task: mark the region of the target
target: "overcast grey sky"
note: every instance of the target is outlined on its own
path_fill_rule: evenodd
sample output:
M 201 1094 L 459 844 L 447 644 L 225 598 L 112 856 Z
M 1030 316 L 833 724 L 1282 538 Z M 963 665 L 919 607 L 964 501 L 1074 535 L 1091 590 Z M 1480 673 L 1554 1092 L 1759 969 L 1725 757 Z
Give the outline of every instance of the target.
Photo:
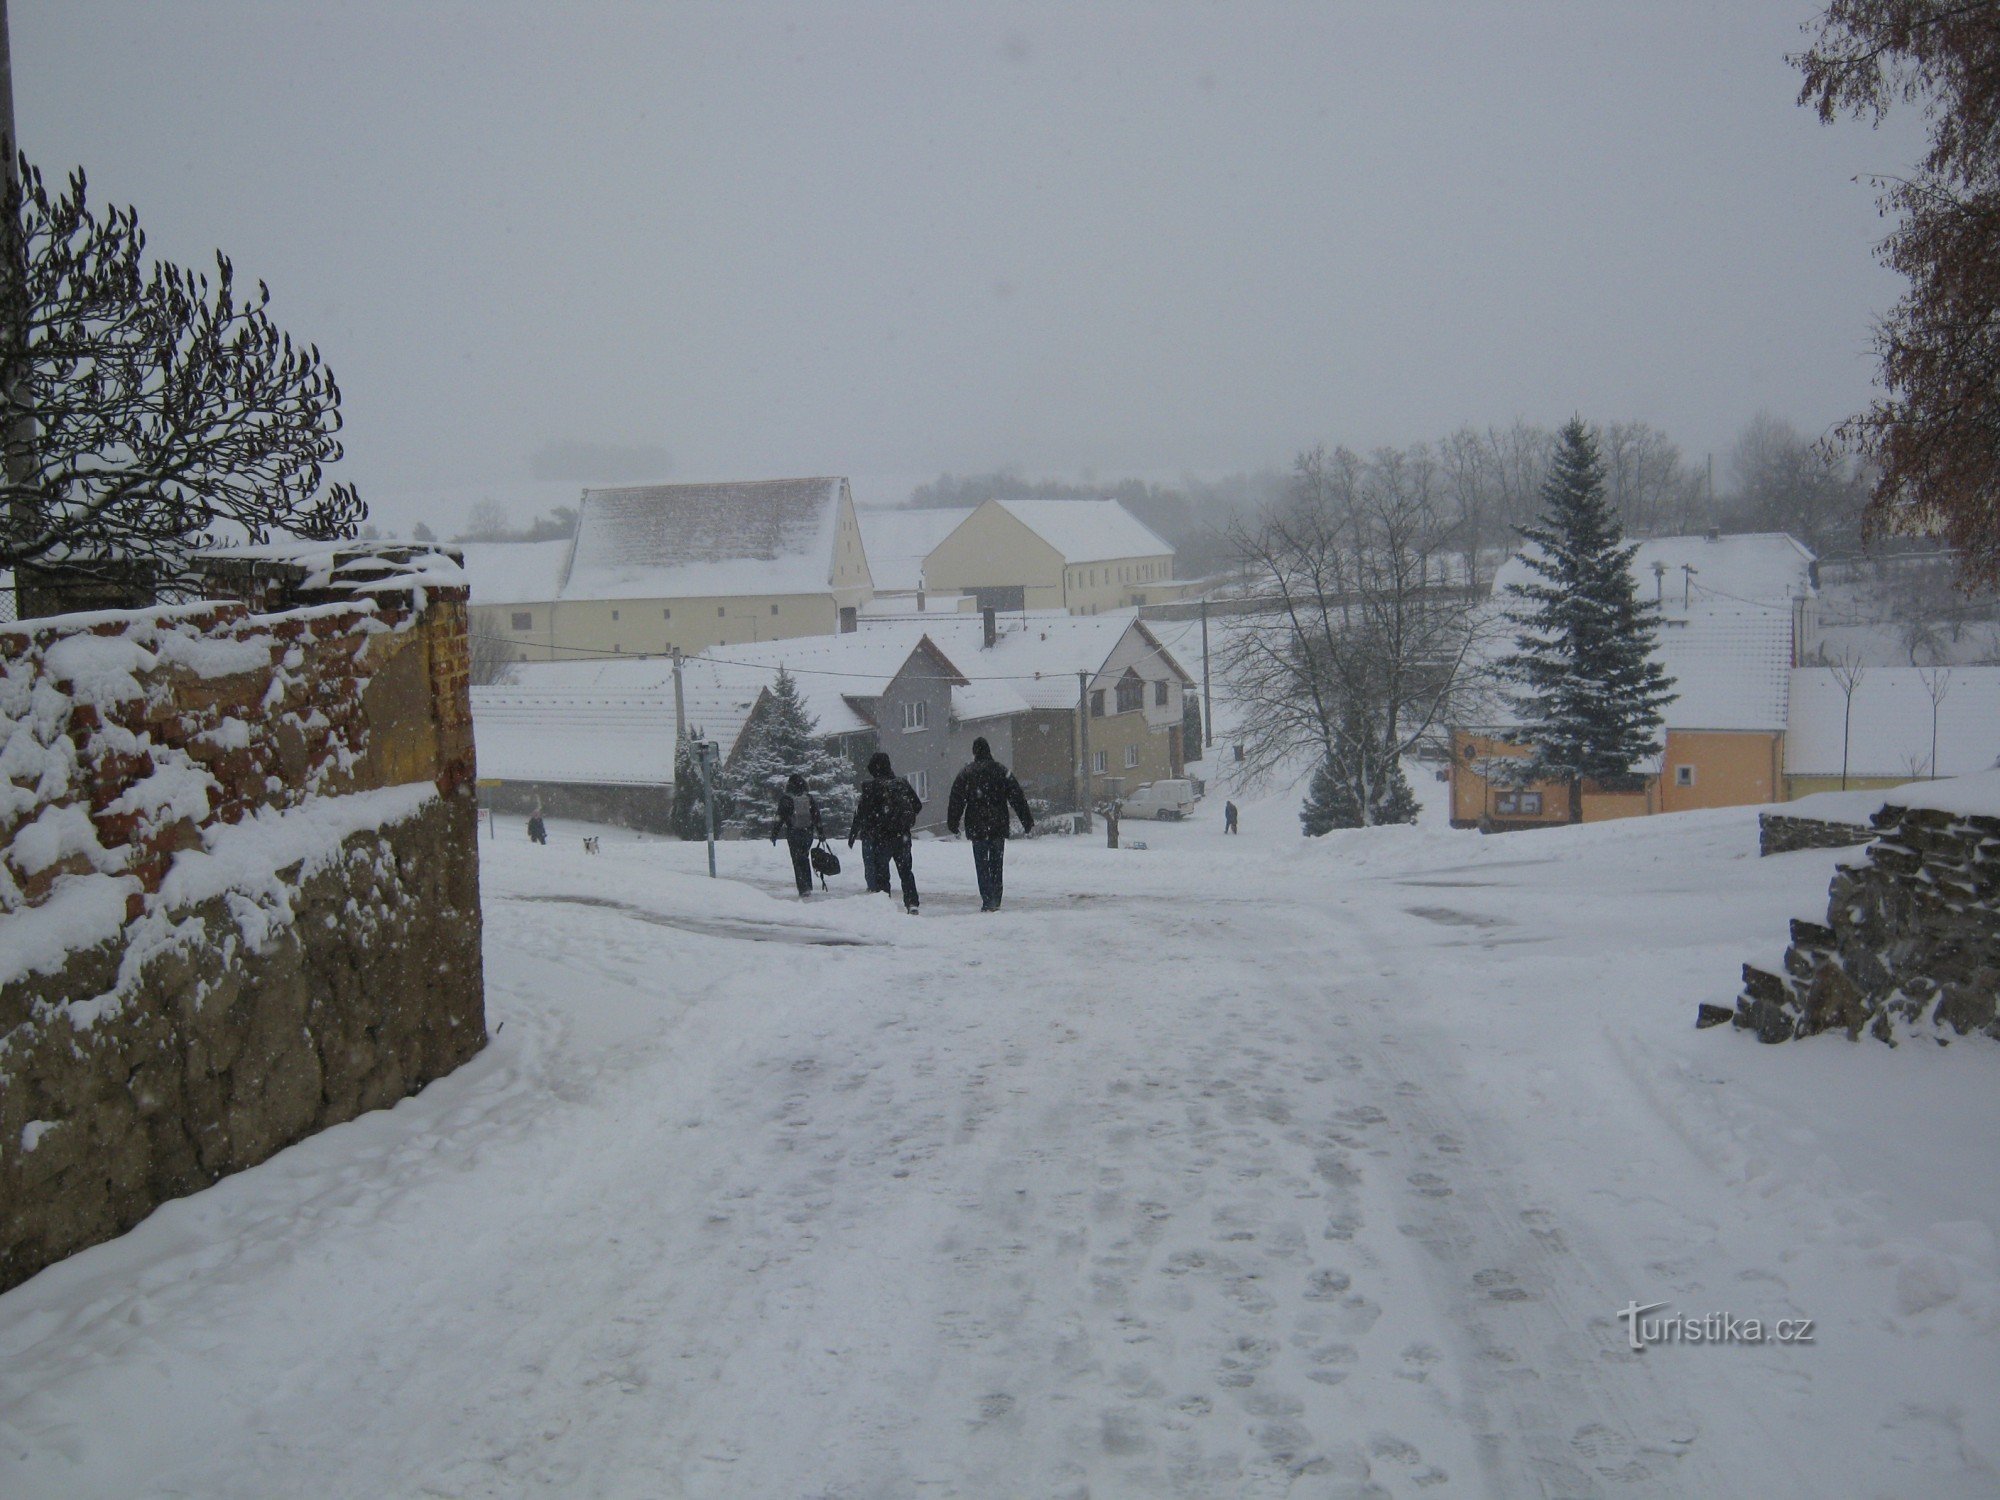
M 1870 254 L 1884 228 L 1857 173 L 1900 170 L 1917 152 L 1915 121 L 1825 129 L 1799 108 L 1785 56 L 1818 6 L 1781 0 L 1258 4 L 427 4 L 398 0 L 10 0 L 20 133 L 45 171 L 85 165 L 97 196 L 135 204 L 158 253 L 196 263 L 219 245 L 273 288 L 282 325 L 319 344 L 345 389 L 347 471 L 389 525 L 459 520 L 468 491 L 527 497 L 537 452 L 565 476 L 644 479 L 670 453 L 674 477 L 913 476 L 992 467 L 1159 476 L 1283 463 L 1314 441 L 1406 442 L 1474 421 L 1640 418 L 1717 457 L 1759 407 L 1818 430 L 1867 398 L 1871 323 L 1898 291 Z M 558 443 L 643 450 L 580 468 Z

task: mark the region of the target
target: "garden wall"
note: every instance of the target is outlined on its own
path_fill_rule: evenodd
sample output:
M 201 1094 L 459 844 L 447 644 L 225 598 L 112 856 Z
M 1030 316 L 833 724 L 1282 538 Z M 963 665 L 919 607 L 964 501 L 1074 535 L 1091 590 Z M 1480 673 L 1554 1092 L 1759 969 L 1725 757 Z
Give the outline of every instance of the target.
M 1733 1011 L 1704 1005 L 1699 1018 L 1703 1025 L 1727 1020 L 1771 1043 L 1838 1029 L 1852 1039 L 1865 1033 L 1891 1043 L 1913 1034 L 1942 1040 L 1974 1033 L 2000 1038 L 2000 772 L 1906 790 L 1915 806 L 1885 805 L 1872 817 L 1873 842 L 1834 873 L 1825 922 L 1795 919 L 1779 971 L 1744 965 L 1745 987 Z
M 0 632 L 0 1051 L 0 1290 L 71 1252 L 124 1231 L 161 1203 L 256 1163 L 304 1135 L 401 1098 L 474 1055 L 485 1042 L 463 575 L 445 558 L 328 553 L 302 564 L 263 557 L 233 575 L 266 605 L 314 602 L 262 613 L 243 601 L 34 620 Z

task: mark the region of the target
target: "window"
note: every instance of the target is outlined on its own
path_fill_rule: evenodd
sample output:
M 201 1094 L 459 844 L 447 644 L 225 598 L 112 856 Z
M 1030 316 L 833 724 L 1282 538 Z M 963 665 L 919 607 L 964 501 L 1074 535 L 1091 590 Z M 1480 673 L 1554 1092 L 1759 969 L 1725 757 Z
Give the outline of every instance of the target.
M 1126 747 L 1125 752 L 1124 763 L 1127 769 L 1135 768 L 1139 765 L 1140 757 L 1140 752 L 1137 744 L 1133 744 Z
M 719 619 L 725 617 L 725 608 L 719 605 L 716 610 L 716 614 Z
M 1140 710 L 1143 706 L 1144 686 L 1143 680 L 1130 673 L 1116 685 L 1116 711 L 1121 714 Z
M 622 653 L 622 643 L 614 643 L 613 650 L 614 654 L 618 654 Z
M 1511 792 L 1500 792 L 1496 800 L 1495 809 L 1498 814 L 1513 816 L 1539 816 L 1542 811 L 1542 795 L 1538 792 Z
M 1675 786 L 1680 787 L 1692 787 L 1696 785 L 1696 767 L 1688 763 L 1675 766 Z
M 770 605 L 770 614 L 775 617 L 779 612 L 779 606 L 774 603 Z
M 611 613 L 611 617 L 614 622 L 620 621 L 620 611 L 614 608 Z
M 511 628 L 517 631 L 533 630 L 533 613 L 529 612 L 513 612 L 511 616 L 512 624 Z
M 918 732 L 928 728 L 928 703 L 924 700 L 905 701 L 901 706 L 901 719 L 904 732 Z
M 671 608 L 662 608 L 663 620 L 671 620 Z
M 1154 700 L 1155 706 L 1164 707 L 1169 703 L 1169 683 L 1167 679 L 1156 680 Z
M 1105 695 L 1102 689 L 1091 690 L 1090 697 L 1090 716 L 1094 718 L 1100 718 L 1104 716 L 1105 710 Z
M 1100 750 L 1093 753 L 1092 769 L 1094 774 L 1104 774 L 1108 768 L 1107 751 Z
M 918 770 L 911 778 L 913 786 L 917 793 L 919 800 L 928 802 L 930 797 L 928 771 Z

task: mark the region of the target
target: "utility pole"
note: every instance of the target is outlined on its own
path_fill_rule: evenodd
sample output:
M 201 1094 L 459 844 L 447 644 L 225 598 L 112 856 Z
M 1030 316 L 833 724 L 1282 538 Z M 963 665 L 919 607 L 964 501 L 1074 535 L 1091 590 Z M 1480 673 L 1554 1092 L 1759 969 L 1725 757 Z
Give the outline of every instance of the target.
M 716 854 L 715 849 L 716 831 L 712 768 L 717 757 L 717 746 L 713 741 L 703 740 L 696 745 L 697 762 L 701 778 L 706 814 L 706 824 L 708 871 L 711 878 L 717 878 Z
M 1213 746 L 1213 713 L 1209 658 L 1208 601 L 1205 594 L 1200 601 L 1201 638 L 1203 669 L 1203 718 L 1204 748 Z
M 1088 832 L 1091 825 L 1092 805 L 1090 781 L 1089 716 L 1088 686 L 1089 672 L 1080 669 L 1077 673 L 1079 687 L 1078 710 L 1079 733 L 1078 738 L 1079 749 L 1077 770 L 1079 794 L 1077 810 L 1081 818 L 1078 831 Z
M 1691 607 L 1691 579 L 1699 570 L 1690 564 L 1682 564 L 1682 570 L 1684 574 L 1684 610 Z
M 676 724 L 676 749 L 685 741 L 687 731 L 682 670 L 682 652 L 678 646 L 673 646 L 671 652 Z

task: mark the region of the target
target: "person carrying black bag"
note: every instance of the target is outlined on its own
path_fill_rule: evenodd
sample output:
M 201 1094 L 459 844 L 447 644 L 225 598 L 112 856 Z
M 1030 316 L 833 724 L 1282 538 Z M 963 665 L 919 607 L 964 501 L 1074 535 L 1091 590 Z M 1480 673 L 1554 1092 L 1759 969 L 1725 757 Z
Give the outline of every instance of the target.
M 795 773 L 788 778 L 785 788 L 778 796 L 776 817 L 770 837 L 774 846 L 781 832 L 786 839 L 793 866 L 798 895 L 803 899 L 812 893 L 813 871 L 811 856 L 814 843 L 823 836 L 820 811 L 803 775 Z
M 912 915 L 919 913 L 919 898 L 913 872 L 911 832 L 923 805 L 909 779 L 895 776 L 887 753 L 877 751 L 868 762 L 869 777 L 863 786 L 846 841 L 851 848 L 858 836 L 862 839 L 867 890 L 890 894 L 889 869 L 893 862 L 899 877 L 905 910 Z

